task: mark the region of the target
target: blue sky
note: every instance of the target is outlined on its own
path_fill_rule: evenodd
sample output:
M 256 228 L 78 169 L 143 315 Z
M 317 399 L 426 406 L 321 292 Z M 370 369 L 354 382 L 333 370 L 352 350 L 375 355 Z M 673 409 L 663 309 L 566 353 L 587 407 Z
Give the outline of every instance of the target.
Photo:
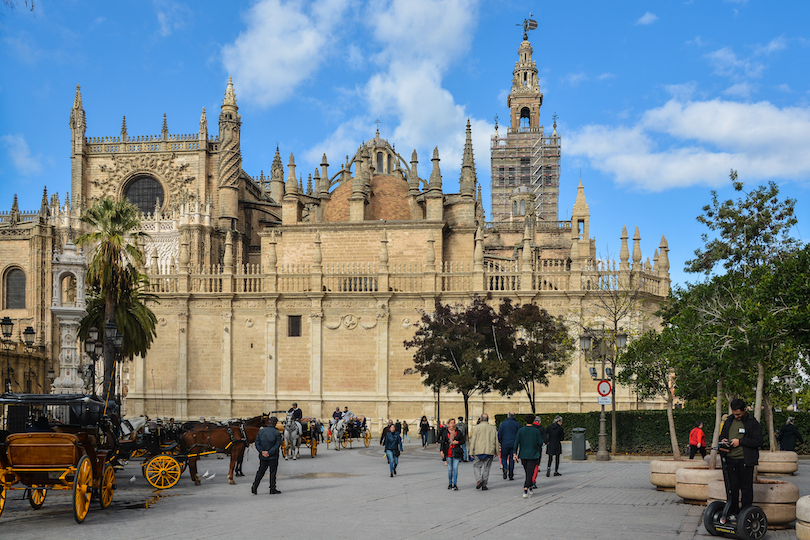
M 591 232 L 601 256 L 618 256 L 622 226 L 640 229 L 643 258 L 651 257 L 663 234 L 669 239 L 672 278 L 677 283 L 698 279 L 681 271 L 705 231 L 695 219 L 715 188 L 722 197 L 733 196 L 727 173 L 734 167 L 749 188 L 773 179 L 784 195 L 798 199 L 799 224 L 793 235 L 809 239 L 807 195 L 810 167 L 810 3 L 803 1 L 767 2 L 750 0 L 669 2 L 409 0 L 387 2 L 352 0 L 225 2 L 217 1 L 87 2 L 76 0 L 37 0 L 36 11 L 0 9 L 3 69 L 0 75 L 0 209 L 7 212 L 17 192 L 21 209 L 38 210 L 43 184 L 63 197 L 70 185 L 68 117 L 77 83 L 81 85 L 89 136 L 118 136 L 124 114 L 130 136 L 159 133 L 166 112 L 170 133 L 197 133 L 202 106 L 208 111 L 209 133 L 216 133 L 216 120 L 228 77 L 232 75 L 242 120 L 243 168 L 251 175 L 269 171 L 277 143 L 285 162 L 292 151 L 299 171 L 313 171 L 325 152 L 333 169 L 374 133 L 379 118 L 381 134 L 407 156 L 416 148 L 424 175 L 433 146 L 439 147 L 445 191 L 457 191 L 466 120 L 472 121 L 476 164 L 489 215 L 489 143 L 497 113 L 503 126 L 508 116 L 506 101 L 523 29 L 515 26 L 532 12 L 539 26 L 530 36 L 545 98 L 540 121 L 550 127 L 555 112 L 562 141 L 560 219 L 569 218 L 581 174 L 591 214 Z

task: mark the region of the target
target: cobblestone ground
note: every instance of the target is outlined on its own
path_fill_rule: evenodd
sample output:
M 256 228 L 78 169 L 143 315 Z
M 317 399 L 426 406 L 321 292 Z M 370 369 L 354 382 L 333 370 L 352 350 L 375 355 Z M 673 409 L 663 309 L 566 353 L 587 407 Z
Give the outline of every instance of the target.
M 9 492 L 0 523 L 0 539 L 116 539 L 147 540 L 230 539 L 238 535 L 280 538 L 376 538 L 383 534 L 387 539 L 519 538 L 526 536 L 568 539 L 677 539 L 710 538 L 700 523 L 702 508 L 683 504 L 673 492 L 657 492 L 649 482 L 649 461 L 573 462 L 565 458 L 561 463 L 561 477 L 538 477 L 538 489 L 530 499 L 522 499 L 522 467 L 513 482 L 505 480 L 494 464 L 487 492 L 476 490 L 471 463 L 462 463 L 459 470 L 459 492 L 448 491 L 446 469 L 435 448 L 423 450 L 419 444 L 406 445 L 396 477 L 390 479 L 386 461 L 378 445 L 367 449 L 356 443 L 353 448 L 337 452 L 322 445 L 314 460 L 306 450 L 298 461 L 281 461 L 277 483 L 282 495 L 269 495 L 265 478 L 257 497 L 250 494 L 250 485 L 257 466 L 256 452 L 251 452 L 243 467 L 248 476 L 237 479 L 238 485 L 227 484 L 227 459 L 204 458 L 199 470 L 215 477 L 196 488 L 186 473 L 176 487 L 160 492 L 151 489 L 142 477 L 140 464 L 133 462 L 116 475 L 118 488 L 111 507 L 103 511 L 94 503 L 84 525 L 74 523 L 69 492 L 50 492 L 41 510 L 32 510 L 20 491 Z M 810 461 L 801 461 L 798 475 L 788 479 L 798 485 L 802 495 L 810 494 Z M 793 530 L 768 532 L 767 539 L 796 538 Z

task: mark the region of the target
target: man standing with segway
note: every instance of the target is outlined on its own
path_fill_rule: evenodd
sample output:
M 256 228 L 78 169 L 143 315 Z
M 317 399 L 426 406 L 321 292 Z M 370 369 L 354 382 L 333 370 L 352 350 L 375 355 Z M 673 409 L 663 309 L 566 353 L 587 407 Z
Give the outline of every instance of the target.
M 722 427 L 720 435 L 720 442 L 728 444 L 726 460 L 728 479 L 730 510 L 730 515 L 736 516 L 740 511 L 753 504 L 753 482 L 754 468 L 758 463 L 759 449 L 763 444 L 763 436 L 760 424 L 755 418 L 746 412 L 746 404 L 742 399 L 738 398 L 731 401 L 732 415 L 728 416 Z M 719 451 L 727 451 L 722 446 Z

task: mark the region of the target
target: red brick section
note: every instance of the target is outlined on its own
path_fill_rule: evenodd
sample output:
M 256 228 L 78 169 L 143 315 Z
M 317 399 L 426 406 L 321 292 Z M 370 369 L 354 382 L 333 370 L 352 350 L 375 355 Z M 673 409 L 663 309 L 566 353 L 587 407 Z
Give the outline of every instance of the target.
M 368 220 L 411 220 L 411 212 L 407 199 L 408 183 L 389 175 L 374 175 L 371 184 L 371 194 L 367 212 Z M 352 184 L 349 180 L 332 192 L 332 197 L 325 210 L 323 216 L 323 222 L 334 222 L 349 221 L 349 199 L 352 194 Z

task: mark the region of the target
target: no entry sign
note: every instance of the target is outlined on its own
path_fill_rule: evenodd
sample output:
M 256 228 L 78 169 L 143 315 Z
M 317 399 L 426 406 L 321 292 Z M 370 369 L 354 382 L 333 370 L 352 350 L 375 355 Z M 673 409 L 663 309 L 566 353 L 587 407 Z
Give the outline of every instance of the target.
M 606 396 L 610 395 L 612 387 L 608 380 L 600 380 L 597 386 L 597 390 L 600 396 Z

